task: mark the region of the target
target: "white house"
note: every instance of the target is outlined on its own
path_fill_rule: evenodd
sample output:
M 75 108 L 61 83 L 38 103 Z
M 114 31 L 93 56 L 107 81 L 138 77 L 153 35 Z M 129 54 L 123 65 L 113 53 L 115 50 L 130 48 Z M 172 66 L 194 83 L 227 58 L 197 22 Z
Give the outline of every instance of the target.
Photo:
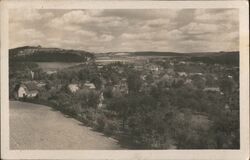
M 196 76 L 194 75 L 202 76 L 204 74 L 202 73 L 190 73 L 190 76 Z
M 233 79 L 233 76 L 229 75 L 228 76 L 229 79 Z
M 91 89 L 96 89 L 95 85 L 94 84 L 89 82 L 90 81 L 86 81 L 84 85 L 86 88 Z
M 180 61 L 179 64 L 186 64 L 186 62 L 184 61 Z
M 188 78 L 188 79 L 185 80 L 184 84 L 187 85 L 192 85 L 192 80 Z
M 27 83 L 23 83 L 17 86 L 16 94 L 16 98 L 27 98 L 25 97 L 29 98 L 32 98 L 37 96 L 39 92 L 37 89 L 37 87 L 36 83 L 32 82 L 25 82 Z
M 149 68 L 149 70 L 158 72 L 159 71 L 159 67 L 156 65 L 150 65 Z
M 186 72 L 178 72 L 177 74 L 182 77 L 187 77 L 188 76 Z
M 70 84 L 69 83 L 68 88 L 71 93 L 74 93 L 79 90 L 79 88 L 78 84 Z
M 55 74 L 58 72 L 55 70 L 50 70 L 45 73 L 49 75 Z

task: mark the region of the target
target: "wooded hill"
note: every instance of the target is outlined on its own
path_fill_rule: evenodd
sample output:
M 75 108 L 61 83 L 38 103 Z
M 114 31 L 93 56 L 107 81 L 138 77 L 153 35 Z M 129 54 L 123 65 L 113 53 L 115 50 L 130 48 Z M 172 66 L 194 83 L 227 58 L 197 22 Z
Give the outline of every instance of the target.
M 213 64 L 216 63 L 230 65 L 234 65 L 239 66 L 239 57 L 240 59 L 239 52 L 237 51 L 233 52 L 226 52 L 212 53 L 201 55 L 192 55 L 191 58 L 192 61 L 201 61 L 201 62 Z
M 84 62 L 91 59 L 94 59 L 94 55 L 88 52 L 80 50 L 70 50 L 55 48 L 43 48 L 39 46 L 37 47 L 27 46 L 23 46 L 25 47 L 21 47 L 12 49 L 9 50 L 9 54 L 10 60 L 17 61 L 23 61 L 42 62 Z

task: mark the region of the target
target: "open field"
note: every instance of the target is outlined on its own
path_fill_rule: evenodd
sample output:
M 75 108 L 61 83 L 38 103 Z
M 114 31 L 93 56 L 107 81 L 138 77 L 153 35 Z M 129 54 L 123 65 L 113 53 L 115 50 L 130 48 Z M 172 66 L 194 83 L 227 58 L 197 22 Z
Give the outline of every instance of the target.
M 77 63 L 71 62 L 73 63 L 63 62 L 36 62 L 41 69 L 46 72 L 47 71 L 51 71 L 64 69 L 72 66 L 80 64 L 81 63 Z

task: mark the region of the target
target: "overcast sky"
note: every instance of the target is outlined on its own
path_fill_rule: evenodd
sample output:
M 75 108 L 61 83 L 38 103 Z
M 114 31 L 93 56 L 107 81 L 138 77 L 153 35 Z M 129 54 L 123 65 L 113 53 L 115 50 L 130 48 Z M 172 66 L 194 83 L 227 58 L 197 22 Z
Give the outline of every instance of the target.
M 239 49 L 239 35 L 238 10 L 234 9 L 195 9 L 175 10 L 169 9 L 155 10 L 130 10 L 126 9 L 120 10 L 22 10 L 16 10 L 10 10 L 10 28 L 9 32 L 10 36 L 10 48 L 28 45 L 40 45 L 44 47 L 56 47 L 68 49 L 80 49 L 93 52 L 126 51 L 164 51 L 185 52 L 230 51 Z

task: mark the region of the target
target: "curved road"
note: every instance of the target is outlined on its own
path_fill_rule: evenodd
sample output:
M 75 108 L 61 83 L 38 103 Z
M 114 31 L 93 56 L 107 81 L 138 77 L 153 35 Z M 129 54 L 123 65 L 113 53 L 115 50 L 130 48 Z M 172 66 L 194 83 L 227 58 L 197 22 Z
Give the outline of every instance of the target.
M 15 101 L 10 101 L 10 149 L 49 149 L 63 149 L 67 150 L 80 149 L 100 149 L 104 150 L 113 149 L 121 149 L 116 140 L 107 137 L 100 133 L 94 131 L 90 128 L 82 125 L 82 123 L 72 118 L 69 118 L 58 111 L 55 111 L 51 108 L 46 106 L 27 103 Z

